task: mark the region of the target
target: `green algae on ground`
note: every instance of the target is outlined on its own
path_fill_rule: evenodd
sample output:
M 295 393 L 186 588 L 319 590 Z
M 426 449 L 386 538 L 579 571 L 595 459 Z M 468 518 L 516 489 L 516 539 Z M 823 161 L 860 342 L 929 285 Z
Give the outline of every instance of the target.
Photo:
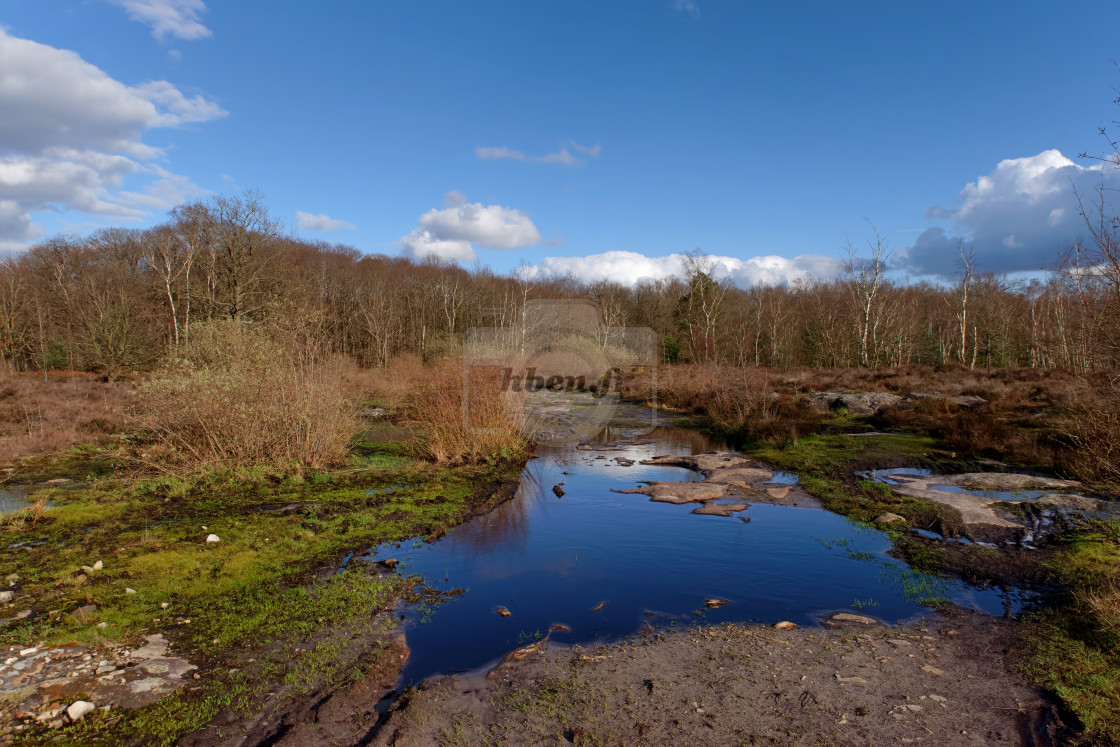
M 364 626 L 408 585 L 402 579 L 363 568 L 335 574 L 342 556 L 387 542 L 441 534 L 471 514 L 502 483 L 519 475 L 519 465 L 448 470 L 404 457 L 397 446 L 368 444 L 348 470 L 332 473 L 292 473 L 261 469 L 135 480 L 105 477 L 47 491 L 51 505 L 34 526 L 8 536 L 23 546 L 0 555 L 0 576 L 18 575 L 16 603 L 28 605 L 31 616 L 0 629 L 0 645 L 79 643 L 94 646 L 107 641 L 138 641 L 142 634 L 164 633 L 176 651 L 200 666 L 202 680 L 141 711 L 91 718 L 58 734 L 66 743 L 98 738 L 168 743 L 202 726 L 223 708 L 257 708 L 263 695 L 282 686 L 301 694 L 345 681 L 369 665 L 370 640 L 351 650 L 324 631 L 360 624 Z M 101 570 L 82 570 L 101 560 Z M 208 534 L 218 535 L 220 542 L 206 542 Z M 89 604 L 97 608 L 74 614 Z

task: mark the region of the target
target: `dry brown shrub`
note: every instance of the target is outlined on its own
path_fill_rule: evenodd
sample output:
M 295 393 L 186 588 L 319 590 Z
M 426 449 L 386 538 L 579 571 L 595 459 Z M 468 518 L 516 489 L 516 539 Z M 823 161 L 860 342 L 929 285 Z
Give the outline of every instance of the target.
M 1096 620 L 1099 630 L 1115 638 L 1120 639 L 1120 578 L 1114 576 L 1105 580 L 1091 589 L 1078 593 L 1076 601 Z
M 1120 488 L 1120 379 L 1113 381 L 1098 382 L 1094 392 L 1086 393 L 1069 410 L 1068 434 L 1075 447 L 1071 462 L 1079 477 L 1091 482 L 1107 484 L 1113 488 Z
M 363 377 L 363 386 L 376 405 L 394 411 L 402 409 L 417 390 L 426 386 L 426 382 L 433 377 L 433 368 L 425 365 L 419 357 L 411 354 L 405 354 L 391 360 L 384 368 L 368 369 Z
M 0 380 L 0 463 L 32 455 L 55 452 L 80 443 L 101 442 L 111 435 L 127 430 L 129 423 L 127 412 L 133 400 L 133 385 L 123 382 L 102 382 L 88 375 L 67 376 L 19 375 L 9 374 Z
M 662 367 L 658 372 L 657 403 L 674 409 L 707 414 L 718 428 L 730 434 L 770 439 L 795 438 L 820 428 L 821 415 L 790 386 L 785 375 L 763 368 L 744 368 L 706 364 L 681 364 Z M 640 387 L 635 385 L 635 392 L 641 392 Z
M 523 395 L 512 391 L 502 392 L 500 385 L 502 373 L 500 367 L 469 367 L 465 378 L 462 361 L 444 360 L 426 369 L 426 377 L 416 379 L 416 388 L 412 393 L 410 415 L 418 437 L 417 444 L 421 455 L 438 463 L 451 464 L 468 464 L 495 463 L 503 459 L 516 459 L 527 453 L 528 447 L 526 436 L 527 426 Z
M 167 467 L 244 466 L 260 463 L 297 463 L 319 468 L 344 461 L 348 443 L 360 426 L 356 413 L 357 391 L 354 386 L 353 363 L 339 357 L 320 359 L 304 350 L 289 350 L 259 329 L 233 321 L 193 326 L 191 340 L 179 359 L 167 365 L 142 388 L 140 410 L 142 421 L 157 443 L 142 456 L 148 462 Z

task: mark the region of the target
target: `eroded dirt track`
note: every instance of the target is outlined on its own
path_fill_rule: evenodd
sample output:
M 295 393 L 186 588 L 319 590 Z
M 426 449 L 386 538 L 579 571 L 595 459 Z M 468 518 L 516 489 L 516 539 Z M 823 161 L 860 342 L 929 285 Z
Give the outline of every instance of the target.
M 769 627 L 729 625 L 641 637 L 616 646 L 548 651 L 473 678 L 444 678 L 406 695 L 377 735 L 375 745 L 468 744 L 764 744 L 805 745 L 828 744 L 1046 745 L 1059 742 L 1063 728 L 1054 706 L 1017 672 L 1016 625 L 982 615 L 960 613 L 901 628 L 848 621 L 830 629 L 775 630 Z M 319 744 L 335 744 L 325 732 Z M 308 729 L 301 736 L 311 740 L 316 730 Z

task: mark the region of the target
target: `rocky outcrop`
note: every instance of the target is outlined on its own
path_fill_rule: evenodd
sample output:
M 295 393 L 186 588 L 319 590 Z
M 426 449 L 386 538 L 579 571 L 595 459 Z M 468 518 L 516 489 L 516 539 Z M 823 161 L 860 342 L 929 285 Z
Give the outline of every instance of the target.
M 903 398 L 897 395 L 883 392 L 851 392 L 827 391 L 808 394 L 808 400 L 822 412 L 846 410 L 857 415 L 873 415 L 883 408 L 900 402 Z

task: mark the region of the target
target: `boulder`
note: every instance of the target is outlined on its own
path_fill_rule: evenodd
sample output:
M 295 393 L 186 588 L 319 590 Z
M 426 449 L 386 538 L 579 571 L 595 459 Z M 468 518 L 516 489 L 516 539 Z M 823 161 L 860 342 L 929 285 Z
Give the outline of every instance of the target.
M 822 412 L 837 411 L 846 409 L 854 415 L 873 415 L 885 407 L 896 404 L 904 398 L 894 394 L 883 392 L 865 392 L 861 393 L 830 391 L 808 394 L 809 401 L 813 404 Z
M 92 711 L 97 707 L 89 701 L 79 700 L 70 705 L 67 709 L 66 712 L 71 721 L 78 721 L 85 715 Z

